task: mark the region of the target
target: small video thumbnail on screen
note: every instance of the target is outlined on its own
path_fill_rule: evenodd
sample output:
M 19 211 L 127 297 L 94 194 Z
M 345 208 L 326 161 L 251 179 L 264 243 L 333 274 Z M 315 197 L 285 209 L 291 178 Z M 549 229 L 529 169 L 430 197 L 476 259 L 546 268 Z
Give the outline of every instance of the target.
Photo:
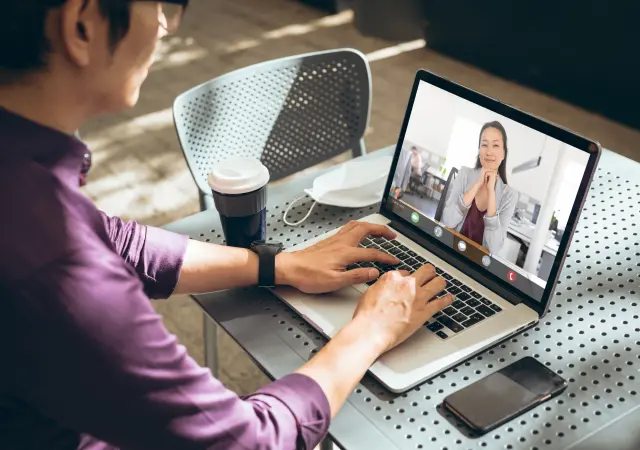
M 418 212 L 436 221 L 454 234 L 506 264 L 546 282 L 576 198 L 588 161 L 588 154 L 537 131 L 429 84 L 423 82 L 418 89 L 391 187 L 390 195 Z

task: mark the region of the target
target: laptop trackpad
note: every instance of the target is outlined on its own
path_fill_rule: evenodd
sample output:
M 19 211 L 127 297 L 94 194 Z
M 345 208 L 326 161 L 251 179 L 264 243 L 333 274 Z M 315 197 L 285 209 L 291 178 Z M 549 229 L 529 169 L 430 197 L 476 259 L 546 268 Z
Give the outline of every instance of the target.
M 293 298 L 298 297 L 304 307 L 299 311 L 328 337 L 334 337 L 340 329 L 350 322 L 352 318 L 359 299 L 362 295 L 359 291 L 352 287 L 347 287 L 329 294 L 313 295 L 298 294 Z M 284 297 L 288 299 L 292 297 L 291 296 Z

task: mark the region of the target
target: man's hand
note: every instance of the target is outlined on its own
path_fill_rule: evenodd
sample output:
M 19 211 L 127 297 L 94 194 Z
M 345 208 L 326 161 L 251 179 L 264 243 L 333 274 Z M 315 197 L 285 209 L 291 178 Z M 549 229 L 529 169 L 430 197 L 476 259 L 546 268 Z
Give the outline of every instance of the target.
M 450 293 L 438 298 L 436 297 L 445 288 L 445 280 L 435 276 L 434 266 L 426 265 L 410 276 L 405 272 L 391 271 L 382 276 L 361 298 L 352 321 L 345 325 L 313 358 L 297 371 L 315 380 L 325 392 L 333 418 L 367 370 L 381 354 L 402 342 L 417 330 L 434 314 L 451 303 L 453 299 Z
M 354 315 L 354 322 L 365 323 L 364 328 L 368 330 L 367 335 L 381 340 L 382 352 L 386 351 L 403 342 L 437 312 L 451 304 L 454 299 L 452 295 L 447 293 L 438 298 L 437 296 L 444 291 L 446 284 L 444 279 L 436 276 L 435 268 L 428 263 L 411 275 L 405 272 L 393 271 L 384 274 L 379 281 L 370 287 L 360 300 Z
M 362 268 L 345 271 L 346 267 L 357 262 L 366 261 L 379 262 L 389 265 L 399 264 L 399 260 L 393 256 L 375 249 L 359 248 L 358 244 L 367 236 L 381 236 L 393 240 L 396 236 L 388 227 L 364 222 L 352 221 L 347 224 L 331 237 L 305 249 L 295 252 L 283 252 L 276 257 L 276 283 L 290 285 L 306 293 L 324 293 L 334 291 L 346 286 L 363 283 L 374 280 L 379 277 L 379 271 L 374 268 Z

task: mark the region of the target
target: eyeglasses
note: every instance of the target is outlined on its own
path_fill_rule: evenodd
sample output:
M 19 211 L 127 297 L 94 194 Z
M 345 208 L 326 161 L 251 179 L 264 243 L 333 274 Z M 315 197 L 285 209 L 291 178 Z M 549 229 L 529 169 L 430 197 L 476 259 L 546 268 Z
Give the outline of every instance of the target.
M 173 34 L 177 32 L 181 23 L 184 12 L 190 0 L 166 0 L 164 1 L 156 1 L 159 6 L 159 17 L 158 19 L 160 24 L 168 34 Z M 139 1 L 151 1 L 149 0 L 136 0 Z

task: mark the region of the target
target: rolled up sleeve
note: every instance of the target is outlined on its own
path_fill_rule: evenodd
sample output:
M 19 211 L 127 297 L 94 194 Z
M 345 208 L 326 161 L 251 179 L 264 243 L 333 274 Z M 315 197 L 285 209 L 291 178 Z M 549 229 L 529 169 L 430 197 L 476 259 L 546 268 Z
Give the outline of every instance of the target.
M 166 298 L 172 294 L 177 284 L 188 242 L 189 237 L 153 227 L 141 225 L 133 221 L 124 221 L 118 217 L 111 217 L 102 212 L 101 213 L 107 234 L 115 250 L 128 264 L 132 265 L 143 283 L 145 292 L 151 299 Z
M 313 379 L 301 374 L 292 374 L 264 387 L 252 395 L 247 397 L 248 400 L 262 402 L 270 408 L 275 416 L 279 416 L 282 422 L 286 417 L 293 421 L 292 425 L 284 428 L 289 430 L 292 434 L 291 439 L 286 439 L 290 442 L 296 441 L 296 448 L 313 449 L 327 433 L 330 421 L 330 407 L 326 396 L 320 387 Z
M 12 321 L 1 320 L 4 339 L 17 343 L 9 348 L 6 358 L 13 362 L 7 389 L 62 427 L 85 433 L 119 448 L 166 450 L 185 450 L 312 449 L 326 433 L 330 418 L 328 401 L 319 386 L 310 378 L 297 374 L 286 376 L 244 399 L 227 389 L 205 369 L 198 366 L 165 328 L 142 291 L 139 280 L 117 255 L 83 248 L 39 273 L 15 290 L 17 299 L 11 303 L 8 314 Z M 39 333 L 24 333 L 26 328 L 36 329 Z

